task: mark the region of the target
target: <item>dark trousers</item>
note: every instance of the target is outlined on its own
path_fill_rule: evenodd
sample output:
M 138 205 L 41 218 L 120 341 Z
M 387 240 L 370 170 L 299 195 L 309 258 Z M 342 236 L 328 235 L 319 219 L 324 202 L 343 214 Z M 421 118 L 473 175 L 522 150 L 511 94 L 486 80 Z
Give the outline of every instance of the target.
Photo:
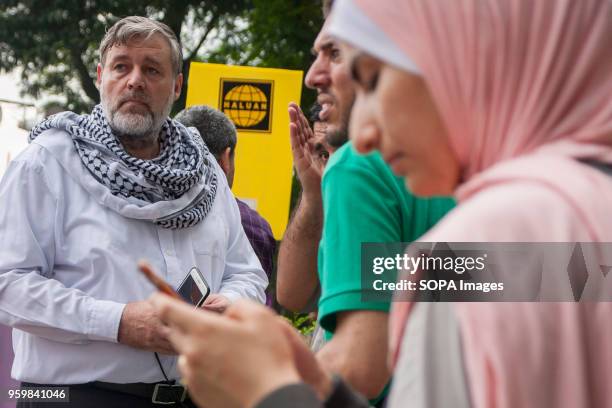
M 82 384 L 78 385 L 69 385 L 69 402 L 33 402 L 19 401 L 16 408 L 66 408 L 70 407 L 87 408 L 187 408 L 197 408 L 189 399 L 180 404 L 166 405 L 153 404 L 150 398 L 144 398 L 124 393 L 101 389 L 89 384 Z M 22 387 L 40 387 L 45 385 L 26 383 L 22 383 Z

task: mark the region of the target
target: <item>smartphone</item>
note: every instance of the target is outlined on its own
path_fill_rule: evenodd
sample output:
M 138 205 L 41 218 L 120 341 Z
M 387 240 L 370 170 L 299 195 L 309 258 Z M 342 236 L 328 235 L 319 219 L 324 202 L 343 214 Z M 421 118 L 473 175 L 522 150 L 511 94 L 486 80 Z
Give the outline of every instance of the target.
M 186 278 L 181 283 L 176 291 L 166 282 L 155 273 L 148 262 L 141 260 L 138 264 L 139 269 L 145 276 L 159 291 L 176 299 L 183 300 L 198 307 L 201 306 L 210 293 L 209 285 L 196 267 L 192 268 Z
M 185 279 L 181 283 L 176 291 L 182 299 L 198 307 L 200 307 L 210 293 L 210 289 L 205 279 L 197 268 L 193 266 Z

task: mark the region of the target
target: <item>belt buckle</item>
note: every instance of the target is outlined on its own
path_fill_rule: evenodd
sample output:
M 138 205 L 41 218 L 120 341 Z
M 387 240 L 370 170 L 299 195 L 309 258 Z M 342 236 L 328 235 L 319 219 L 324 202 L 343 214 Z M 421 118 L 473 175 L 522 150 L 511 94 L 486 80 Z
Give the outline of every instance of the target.
M 187 391 L 185 387 L 180 385 L 167 384 L 159 383 L 155 385 L 154 391 L 152 397 L 152 403 L 159 405 L 173 405 L 177 403 L 177 401 L 160 401 L 157 399 L 161 389 L 168 389 L 165 391 L 169 391 L 173 388 L 178 388 L 182 390 L 181 399 L 180 397 L 180 402 L 184 402 L 187 395 Z

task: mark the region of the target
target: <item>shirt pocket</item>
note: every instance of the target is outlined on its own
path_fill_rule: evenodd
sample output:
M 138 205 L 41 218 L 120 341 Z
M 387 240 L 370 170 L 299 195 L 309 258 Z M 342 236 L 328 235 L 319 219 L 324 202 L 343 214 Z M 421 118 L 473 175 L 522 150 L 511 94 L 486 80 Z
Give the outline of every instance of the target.
M 226 224 L 222 218 L 216 214 L 209 214 L 204 220 L 191 231 L 191 238 L 196 266 L 202 273 L 211 287 L 211 291 L 218 292 L 222 283 L 225 267 L 225 262 L 228 239 L 228 233 Z

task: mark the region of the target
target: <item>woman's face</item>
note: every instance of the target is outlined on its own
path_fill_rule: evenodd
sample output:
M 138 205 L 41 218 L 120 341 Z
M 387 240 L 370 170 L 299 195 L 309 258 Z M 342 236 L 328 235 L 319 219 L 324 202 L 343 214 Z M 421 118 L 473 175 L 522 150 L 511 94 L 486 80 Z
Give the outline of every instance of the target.
M 380 150 L 384 159 L 397 175 L 405 176 L 408 188 L 415 194 L 420 196 L 451 195 L 459 181 L 459 164 L 450 146 L 446 130 L 424 80 L 419 76 L 406 72 L 383 63 L 379 60 L 355 50 L 347 49 L 349 67 L 356 89 L 356 98 L 351 117 L 349 134 L 357 150 L 362 153 Z

